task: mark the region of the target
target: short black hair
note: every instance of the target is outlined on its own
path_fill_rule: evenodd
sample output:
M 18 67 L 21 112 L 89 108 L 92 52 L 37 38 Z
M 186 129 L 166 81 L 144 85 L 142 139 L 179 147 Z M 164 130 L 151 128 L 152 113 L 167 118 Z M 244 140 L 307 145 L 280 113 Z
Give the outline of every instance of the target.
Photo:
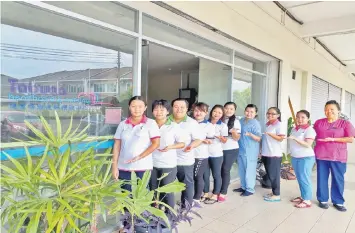
M 341 111 L 341 108 L 339 103 L 335 100 L 330 100 L 326 102 L 325 107 L 328 105 L 335 105 L 337 107 L 338 111 Z
M 177 101 L 181 101 L 185 102 L 187 108 L 189 108 L 189 104 L 187 100 L 183 98 L 178 98 L 174 99 L 171 103 L 172 108 L 173 107 L 175 102 Z
M 275 112 L 279 115 L 278 119 L 281 123 L 281 112 L 279 108 L 277 107 L 270 107 L 268 110 L 268 111 L 271 110 L 277 111 Z
M 212 115 L 214 110 L 218 108 L 220 108 L 222 112 L 222 116 L 220 120 L 223 120 L 224 118 L 224 106 L 218 104 L 214 106 L 211 110 L 209 116 L 209 120 L 212 120 Z
M 297 112 L 296 117 L 299 113 L 304 114 L 305 114 L 308 119 L 310 118 L 310 114 L 309 111 L 305 110 L 301 110 Z
M 147 105 L 142 96 L 132 96 L 134 97 L 130 98 L 128 105 L 130 106 L 132 102 L 132 101 L 137 100 L 139 100 L 143 102 L 145 106 Z
M 237 107 L 236 103 L 229 101 L 231 102 L 227 102 L 224 104 L 224 108 L 225 107 L 229 105 L 233 105 L 236 111 Z
M 256 113 L 258 113 L 258 109 L 256 105 L 254 104 L 248 104 L 245 108 L 246 111 L 248 108 L 254 108 Z
M 160 99 L 162 100 L 157 100 L 153 101 L 152 106 L 152 111 L 154 111 L 155 107 L 159 106 L 163 107 L 167 109 L 167 111 L 170 111 L 171 107 L 169 102 L 168 100 Z
M 205 111 L 203 112 L 208 112 L 209 108 L 209 105 L 203 102 L 197 102 L 199 103 L 195 103 L 193 106 L 193 109 L 198 108 L 200 110 Z

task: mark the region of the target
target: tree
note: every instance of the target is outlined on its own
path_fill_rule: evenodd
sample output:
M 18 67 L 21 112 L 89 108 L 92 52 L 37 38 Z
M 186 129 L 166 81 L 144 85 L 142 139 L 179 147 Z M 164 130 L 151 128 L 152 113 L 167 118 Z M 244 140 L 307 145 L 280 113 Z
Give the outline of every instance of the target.
M 233 93 L 233 100 L 237 105 L 239 107 L 243 109 L 249 104 L 251 103 L 251 88 L 249 87 L 241 91 L 237 90 L 236 89 Z

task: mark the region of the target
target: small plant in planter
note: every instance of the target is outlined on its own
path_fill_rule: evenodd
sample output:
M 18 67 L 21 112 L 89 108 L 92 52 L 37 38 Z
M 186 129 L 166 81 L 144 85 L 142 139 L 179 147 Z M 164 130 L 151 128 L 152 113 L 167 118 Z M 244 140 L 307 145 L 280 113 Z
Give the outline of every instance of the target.
M 121 220 L 124 225 L 120 232 L 129 233 L 170 233 L 174 231 L 178 232 L 177 228 L 179 224 L 183 222 L 187 222 L 191 225 L 193 219 L 193 215 L 202 218 L 195 210 L 196 209 L 201 208 L 201 205 L 195 202 L 191 205 L 186 201 L 184 209 L 179 204 L 176 211 L 167 211 L 166 215 L 168 222 L 165 220 L 151 213 L 152 212 L 145 211 L 142 213 L 143 219 L 136 216 L 132 216 L 132 214 L 128 212 L 121 216 Z

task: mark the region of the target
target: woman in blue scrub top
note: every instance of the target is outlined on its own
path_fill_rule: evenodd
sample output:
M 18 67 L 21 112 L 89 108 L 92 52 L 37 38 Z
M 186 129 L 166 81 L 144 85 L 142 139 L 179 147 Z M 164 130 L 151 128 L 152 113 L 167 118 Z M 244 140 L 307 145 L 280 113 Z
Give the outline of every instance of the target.
M 241 187 L 234 191 L 241 192 L 241 196 L 248 196 L 253 195 L 255 191 L 256 171 L 258 157 L 260 150 L 260 143 L 262 134 L 261 131 L 261 127 L 259 121 L 255 119 L 257 114 L 258 110 L 257 106 L 253 104 L 249 104 L 245 109 L 245 116 L 240 120 L 241 128 L 241 136 L 239 142 L 239 154 L 237 159 L 239 168 L 239 174 L 241 183 Z

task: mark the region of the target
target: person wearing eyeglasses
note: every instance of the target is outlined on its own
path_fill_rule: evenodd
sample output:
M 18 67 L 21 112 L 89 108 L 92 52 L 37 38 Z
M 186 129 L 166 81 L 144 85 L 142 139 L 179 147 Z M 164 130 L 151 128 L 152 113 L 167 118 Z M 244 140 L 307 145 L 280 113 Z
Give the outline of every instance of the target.
M 281 124 L 281 114 L 280 110 L 276 107 L 270 107 L 267 112 L 267 120 L 265 133 L 262 136 L 262 145 L 261 150 L 262 160 L 264 164 L 268 180 L 270 181 L 272 192 L 265 195 L 263 200 L 270 202 L 277 202 L 281 201 L 280 194 L 280 176 L 282 156 L 282 152 L 281 143 L 285 137 L 285 134 L 282 133 Z
M 121 121 L 114 136 L 114 141 L 112 163 L 112 175 L 115 180 L 121 180 L 130 181 L 132 172 L 136 173 L 137 177 L 142 178 L 145 171 L 153 169 L 152 152 L 158 148 L 160 144 L 160 134 L 158 125 L 155 121 L 146 117 L 145 112 L 147 107 L 146 104 L 140 96 L 134 96 L 129 101 L 129 108 L 130 116 L 125 121 Z M 123 188 L 130 191 L 131 189 L 131 184 L 124 184 Z
M 177 149 L 185 148 L 185 137 L 183 132 L 179 126 L 175 123 L 168 119 L 168 115 L 171 107 L 168 101 L 163 99 L 161 100 L 155 100 L 152 104 L 152 109 L 153 115 L 159 127 L 161 137 L 160 140 L 160 147 L 153 152 L 153 169 L 151 174 L 150 185 L 150 189 L 153 190 L 173 182 L 176 178 L 177 170 Z M 173 208 L 175 204 L 174 193 L 164 194 L 166 193 L 160 193 L 160 200 L 167 204 Z M 168 175 L 161 179 L 161 177 L 166 174 Z
M 248 104 L 245 109 L 245 117 L 240 119 L 241 129 L 241 134 L 239 142 L 239 151 L 238 160 L 239 172 L 241 187 L 232 191 L 236 192 L 240 192 L 242 196 L 246 197 L 255 194 L 256 171 L 258 156 L 260 151 L 261 131 L 261 127 L 259 122 L 256 118 L 258 110 L 257 106 L 253 104 Z
M 202 133 L 200 132 L 198 122 L 187 115 L 189 105 L 185 98 L 178 98 L 172 101 L 173 115 L 172 113 L 169 117 L 170 120 L 180 126 L 186 136 L 185 147 L 177 151 L 177 179 L 182 182 L 186 185 L 186 189 L 182 192 L 181 197 L 181 204 L 184 208 L 186 200 L 190 205 L 193 203 L 194 189 L 194 170 L 195 158 L 194 149 L 201 145 L 204 138 Z
M 316 139 L 315 152 L 317 164 L 317 198 L 319 202 L 319 208 L 328 209 L 329 190 L 328 186 L 329 174 L 330 173 L 332 178 L 331 183 L 331 200 L 335 208 L 339 211 L 343 212 L 348 211 L 344 205 L 345 200 L 344 197 L 344 183 L 345 185 L 344 176 L 346 171 L 348 152 L 347 147 L 347 143 L 353 143 L 355 135 L 355 130 L 350 121 L 342 119 L 339 117 L 341 109 L 339 103 L 334 100 L 330 100 L 325 105 L 325 112 L 326 118 L 320 119 L 315 122 L 314 127 L 317 134 Z

